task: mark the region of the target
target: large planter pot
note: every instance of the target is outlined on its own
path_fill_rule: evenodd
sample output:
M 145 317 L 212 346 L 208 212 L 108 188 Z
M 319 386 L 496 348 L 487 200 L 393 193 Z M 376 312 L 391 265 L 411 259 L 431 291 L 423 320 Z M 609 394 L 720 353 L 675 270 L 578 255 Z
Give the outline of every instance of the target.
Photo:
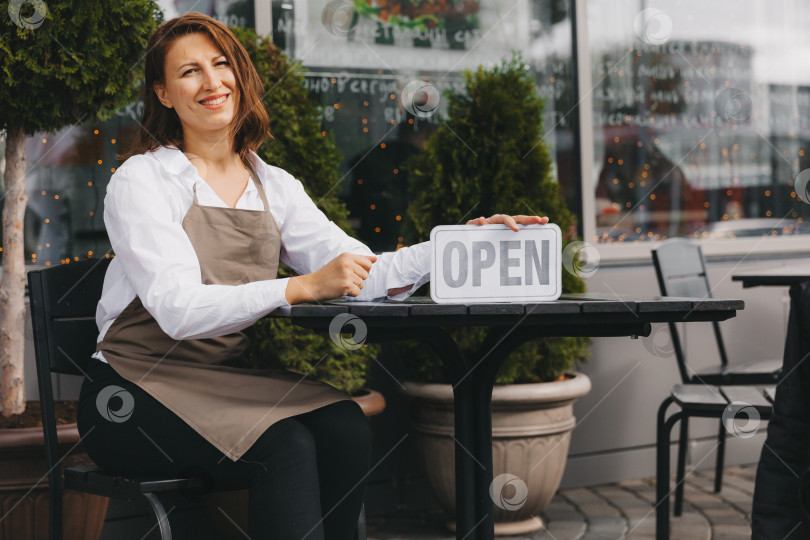
M 0 540 L 44 540 L 48 539 L 49 521 L 48 468 L 46 460 L 43 431 L 41 427 L 0 429 L 0 519 Z M 103 528 L 109 500 L 104 497 L 65 489 L 63 497 L 63 536 L 65 540 L 94 540 L 98 538 Z M 60 455 L 64 455 L 73 448 L 72 453 L 61 462 L 62 467 L 93 464 L 77 444 L 80 439 L 77 424 L 57 425 Z
M 495 535 L 523 534 L 540 530 L 543 524 L 538 515 L 548 504 L 559 486 L 565 468 L 571 432 L 575 425 L 573 403 L 590 390 L 591 384 L 587 375 L 571 372 L 566 380 L 547 383 L 504 385 L 494 386 L 492 398 L 493 461 L 494 480 L 489 490 L 494 502 Z M 455 517 L 455 478 L 454 411 L 452 386 L 447 384 L 423 384 L 406 382 L 404 392 L 410 399 L 410 413 L 417 450 L 429 483 L 441 507 L 451 516 Z M 454 532 L 455 522 L 451 521 L 447 525 Z
M 210 516 L 215 528 L 222 538 L 228 540 L 232 539 L 244 540 L 245 534 L 248 530 L 248 510 L 249 494 L 247 489 L 212 493 L 205 497 L 206 514 Z M 382 412 L 386 406 L 385 398 L 379 391 L 364 388 L 351 398 L 359 404 L 365 415 L 368 418 Z

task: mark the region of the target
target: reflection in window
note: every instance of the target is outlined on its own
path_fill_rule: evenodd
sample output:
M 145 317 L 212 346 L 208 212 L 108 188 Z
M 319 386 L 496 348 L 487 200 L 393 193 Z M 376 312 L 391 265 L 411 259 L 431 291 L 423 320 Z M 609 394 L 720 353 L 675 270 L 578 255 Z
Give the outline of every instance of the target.
M 303 65 L 310 94 L 324 106 L 323 130 L 332 131 L 344 158 L 339 189 L 350 210 L 352 222 L 361 239 L 375 251 L 392 250 L 402 243 L 401 233 L 408 203 L 407 158 L 420 150 L 447 113 L 441 99 L 435 114 L 419 115 L 403 107 L 402 92 L 409 83 L 422 80 L 438 91 L 463 88 L 461 71 L 496 64 L 517 48 L 535 74 L 540 92 L 545 99 L 544 137 L 569 208 L 579 216 L 580 187 L 572 73 L 570 0 L 520 0 L 506 3 L 495 0 L 462 0 L 446 3 L 460 8 L 420 14 L 407 0 L 385 2 L 393 11 L 354 10 L 352 2 L 311 2 L 272 0 L 270 21 L 261 21 L 263 28 L 272 25 L 274 42 Z M 75 125 L 58 133 L 28 137 L 26 143 L 29 168 L 26 178 L 29 200 L 26 218 L 25 252 L 28 263 L 48 265 L 106 254 L 111 248 L 103 224 L 103 200 L 109 180 L 117 164 L 114 156 L 129 144 L 138 125 L 142 105 L 134 102 L 105 123 Z M 255 27 L 254 0 L 212 0 L 198 3 L 193 0 L 161 0 L 167 20 L 191 9 L 204 12 L 227 24 Z M 327 24 L 324 20 L 325 4 L 350 9 Z M 423 8 L 430 11 L 434 2 L 423 2 Z M 409 4 L 405 13 L 397 5 Z M 366 2 L 371 8 L 383 5 Z M 476 217 L 474 207 L 468 217 Z
M 651 1 L 632 4 L 617 0 L 589 0 L 588 11 L 593 80 L 597 242 L 622 242 L 683 236 L 693 238 L 729 238 L 807 233 L 810 206 L 801 202 L 794 191 L 794 179 L 808 164 L 806 153 L 810 136 L 806 124 L 810 107 L 810 69 L 800 21 L 810 15 L 809 6 L 797 3 L 764 6 L 755 2 L 681 2 L 676 11 L 669 3 Z M 768 42 L 758 36 L 770 35 Z
M 579 169 L 572 78 L 571 29 L 568 0 L 526 0 L 510 3 L 489 0 L 436 3 L 391 0 L 386 2 L 355 2 L 350 9 L 345 2 L 328 2 L 326 8 L 311 3 L 305 13 L 296 13 L 296 51 L 307 68 L 307 84 L 312 96 L 323 105 L 325 130 L 332 131 L 343 155 L 341 195 L 350 210 L 352 225 L 373 251 L 391 250 L 400 245 L 408 200 L 408 157 L 420 151 L 446 115 L 443 98 L 434 114 L 421 115 L 407 110 L 401 98 L 408 85 L 419 80 L 441 93 L 448 89 L 463 90 L 462 70 L 497 64 L 518 48 L 536 76 L 541 96 L 545 97 L 544 137 L 569 208 L 578 216 L 580 212 Z M 526 209 L 525 214 L 539 212 L 543 209 Z M 299 28 L 297 24 L 306 19 L 306 28 Z M 478 217 L 473 208 L 468 217 Z

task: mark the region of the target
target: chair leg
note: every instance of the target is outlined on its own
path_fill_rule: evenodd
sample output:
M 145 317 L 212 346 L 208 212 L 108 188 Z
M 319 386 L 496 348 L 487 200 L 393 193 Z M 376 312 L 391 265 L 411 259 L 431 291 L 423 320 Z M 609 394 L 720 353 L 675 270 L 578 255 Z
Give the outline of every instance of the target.
M 50 540 L 62 540 L 63 536 L 63 524 L 62 520 L 63 514 L 63 502 L 62 498 L 63 494 L 61 472 L 58 466 L 56 469 L 58 476 L 51 474 L 49 480 L 50 480 L 49 499 L 49 518 Z
M 171 530 L 167 514 L 162 504 L 156 494 L 152 493 L 143 493 L 143 495 L 150 504 L 157 518 L 160 532 L 162 540 L 172 540 Z
M 672 397 L 668 397 L 659 407 L 657 419 L 656 475 L 656 540 L 669 540 L 669 494 L 670 452 L 669 447 L 671 430 L 675 423 L 684 415 L 679 411 L 666 420 L 666 409 L 673 401 Z
M 718 436 L 718 443 L 716 459 L 714 490 L 715 493 L 720 493 L 722 485 L 724 466 L 725 443 L 726 439 L 726 430 L 721 418 Z
M 684 482 L 685 474 L 685 465 L 688 441 L 688 432 L 689 418 L 685 417 L 681 419 L 678 449 L 678 456 L 675 493 L 674 512 L 674 516 L 681 516 L 683 507 Z
M 363 504 L 359 515 L 357 529 L 355 535 L 355 540 L 367 540 L 367 533 L 365 515 L 365 509 Z

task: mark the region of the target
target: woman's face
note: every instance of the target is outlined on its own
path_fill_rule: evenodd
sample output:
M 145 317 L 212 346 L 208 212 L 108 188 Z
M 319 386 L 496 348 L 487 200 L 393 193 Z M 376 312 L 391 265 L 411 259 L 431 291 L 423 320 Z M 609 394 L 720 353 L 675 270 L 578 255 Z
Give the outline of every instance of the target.
M 191 131 L 204 136 L 221 132 L 225 138 L 236 114 L 239 95 L 235 77 L 232 67 L 222 52 L 214 43 L 206 33 L 192 33 L 178 38 L 171 44 L 166 57 L 164 69 L 165 85 L 155 83 L 155 91 L 162 104 L 176 110 L 182 125 L 184 136 L 188 136 Z

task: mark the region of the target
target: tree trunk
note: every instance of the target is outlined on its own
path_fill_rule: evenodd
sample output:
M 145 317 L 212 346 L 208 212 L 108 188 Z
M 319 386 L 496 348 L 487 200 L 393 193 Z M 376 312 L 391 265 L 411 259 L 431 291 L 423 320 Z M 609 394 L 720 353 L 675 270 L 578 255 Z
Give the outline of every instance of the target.
M 5 193 L 2 215 L 3 234 L 2 243 L 2 278 L 0 278 L 0 413 L 6 416 L 22 413 L 25 409 L 24 365 L 24 322 L 25 267 L 23 237 L 24 214 L 27 203 L 27 193 L 25 187 L 25 134 L 22 125 L 12 125 L 7 128 L 5 155 L 6 161 L 4 177 Z

